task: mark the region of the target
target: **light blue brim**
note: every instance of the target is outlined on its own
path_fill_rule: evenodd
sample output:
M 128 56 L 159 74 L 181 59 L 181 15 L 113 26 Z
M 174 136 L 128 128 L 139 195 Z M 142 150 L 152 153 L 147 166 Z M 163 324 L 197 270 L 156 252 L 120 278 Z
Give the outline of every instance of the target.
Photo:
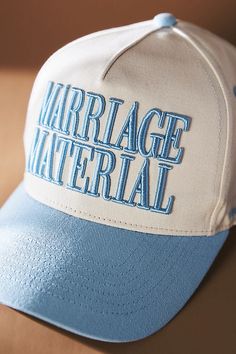
M 46 321 L 59 327 L 84 336 L 110 342 L 124 342 L 137 340 L 156 332 L 176 315 L 193 293 L 206 273 L 227 237 L 228 231 L 221 232 L 213 237 L 186 237 L 160 236 L 130 231 L 102 225 L 74 217 L 45 206 L 28 196 L 21 185 L 0 211 L 0 302 Z

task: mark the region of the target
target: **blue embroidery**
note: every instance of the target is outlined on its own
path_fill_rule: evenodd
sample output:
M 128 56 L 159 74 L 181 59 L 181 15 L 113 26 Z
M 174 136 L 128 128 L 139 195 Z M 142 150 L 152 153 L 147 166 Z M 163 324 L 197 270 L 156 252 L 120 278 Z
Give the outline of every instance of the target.
M 109 111 L 108 118 L 107 122 L 103 139 L 103 144 L 107 146 L 108 148 L 110 145 L 110 143 L 114 125 L 118 110 L 119 106 L 124 103 L 124 101 L 120 99 L 114 98 L 113 97 L 108 100 L 111 102 L 110 110 Z
M 87 97 L 88 95 L 89 99 L 86 112 L 85 112 L 81 135 L 78 135 L 78 138 L 88 141 L 89 140 L 88 136 L 88 132 L 91 119 L 93 122 L 93 126 L 92 143 L 96 143 L 100 128 L 100 122 L 99 120 L 103 114 L 105 110 L 105 99 L 102 95 L 91 92 L 87 92 Z M 98 106 L 96 113 L 94 113 L 94 109 L 97 100 Z
M 129 172 L 130 162 L 134 160 L 136 158 L 133 156 L 128 155 L 124 154 L 121 154 L 120 158 L 122 159 L 122 164 L 119 177 L 118 180 L 118 184 L 115 197 L 114 196 L 113 200 L 118 203 L 124 203 L 122 204 L 129 203 L 125 200 L 124 199 L 125 189 L 127 182 L 128 174 Z
M 79 114 L 84 104 L 85 98 L 85 91 L 81 89 L 74 87 L 72 89 L 72 98 L 69 106 L 67 115 L 62 129 L 68 136 L 70 133 L 70 125 L 71 127 L 71 133 L 72 137 L 76 137 L 79 121 Z
M 41 178 L 43 178 L 51 182 L 55 181 L 54 180 L 52 176 L 53 168 L 53 159 L 55 147 L 55 143 L 57 138 L 57 134 L 53 133 L 51 138 L 51 142 L 49 145 L 48 150 L 46 150 L 43 156 L 40 156 L 42 160 L 41 164 L 39 164 L 39 159 L 38 162 L 38 173 Z M 49 134 L 44 134 L 45 138 Z
M 144 209 L 149 209 L 149 163 L 149 159 L 146 158 L 144 161 L 140 171 L 138 175 L 132 191 L 129 199 L 127 205 L 133 206 L 137 205 L 137 207 Z M 140 201 L 139 203 L 135 203 L 134 201 L 137 193 L 140 194 Z
M 43 175 L 39 173 L 40 169 L 40 163 L 42 156 L 46 138 L 49 134 L 49 132 L 45 131 L 40 131 L 40 129 L 36 128 L 30 153 L 28 157 L 27 164 L 27 171 L 39 177 L 43 178 Z
M 60 83 L 54 84 L 53 82 L 49 82 L 48 85 L 44 99 L 38 122 L 39 122 L 39 124 L 46 127 L 50 127 L 50 121 L 53 115 L 55 108 L 56 103 L 60 92 L 64 85 Z
M 71 87 L 71 85 L 67 85 L 63 87 L 61 91 L 62 91 L 59 99 L 55 105 L 55 110 L 49 123 L 49 125 L 51 128 L 52 129 L 60 132 L 63 131 L 62 123 L 65 112 L 65 106 L 68 94 Z
M 186 116 L 182 115 L 178 115 L 174 113 L 164 112 L 156 108 L 155 108 L 147 112 L 143 119 L 139 129 L 138 136 L 138 147 L 140 152 L 142 156 L 147 157 L 152 157 L 156 158 L 161 161 L 169 162 L 179 164 L 183 156 L 184 149 L 179 146 L 182 132 L 188 130 L 190 125 L 190 118 Z M 167 129 L 165 134 L 150 133 L 150 135 L 152 142 L 151 147 L 148 152 L 145 145 L 147 138 L 147 133 L 151 122 L 156 115 L 158 119 L 158 128 L 163 129 L 166 119 L 168 119 Z M 170 152 L 172 147 L 177 150 L 177 154 L 174 158 L 170 156 Z M 183 121 L 183 128 L 176 128 L 178 121 Z
M 172 210 L 174 200 L 174 196 L 170 196 L 168 200 L 167 205 L 166 207 L 162 207 L 162 205 L 164 197 L 165 187 L 166 187 L 168 171 L 172 169 L 173 167 L 169 165 L 165 164 L 159 164 L 159 169 L 160 171 L 157 185 L 156 194 L 155 198 L 154 205 L 150 210 L 154 212 L 157 212 L 165 214 L 170 214 Z
M 89 145 L 73 142 L 70 152 L 70 156 L 74 158 L 73 160 L 72 169 L 71 171 L 69 183 L 67 184 L 67 188 L 70 189 L 80 192 L 84 194 L 88 192 L 89 177 L 86 177 L 84 183 L 83 187 L 81 187 L 77 186 L 77 180 L 79 176 L 82 179 L 84 179 L 88 160 L 92 161 L 94 157 L 94 153 L 93 149 Z M 85 150 L 89 151 L 89 157 L 82 160 L 82 152 Z
M 54 182 L 59 185 L 61 185 L 63 184 L 62 177 L 64 169 L 65 163 L 66 158 L 68 149 L 72 144 L 71 140 L 65 138 L 59 137 L 57 143 L 56 152 L 59 153 L 60 151 L 60 155 L 57 171 Z
M 118 138 L 116 142 L 115 146 L 121 149 L 122 149 L 121 144 L 122 141 L 125 136 L 127 139 L 127 147 L 124 148 L 125 151 L 133 153 L 137 152 L 136 145 L 137 125 L 137 120 L 138 102 L 134 102 L 129 112 L 126 120 L 122 128 Z
M 165 136 L 163 140 L 163 144 L 162 149 L 159 156 L 158 157 L 159 160 L 178 164 L 181 162 L 183 155 L 184 149 L 185 148 L 179 147 L 180 138 L 183 130 L 185 131 L 189 130 L 190 122 L 190 118 L 186 116 L 173 113 L 166 112 L 163 116 L 164 117 L 168 117 L 168 124 Z M 178 150 L 177 155 L 174 157 L 170 157 L 170 151 L 173 144 L 173 148 Z M 175 130 L 178 120 L 182 121 L 183 123 L 183 129 L 177 129 L 175 134 Z M 161 125 L 160 123 L 160 128 L 164 128 L 164 119 L 163 119 Z
M 159 146 L 159 143 L 160 139 L 159 135 L 154 134 L 150 134 L 152 139 L 154 135 L 158 138 L 156 142 L 153 138 L 152 146 L 148 152 L 145 145 L 146 144 L 147 136 L 148 129 L 152 120 L 156 114 L 158 118 L 158 122 L 161 117 L 162 113 L 161 110 L 157 109 L 158 108 L 154 108 L 150 110 L 149 110 L 143 119 L 138 132 L 138 147 L 140 154 L 144 157 L 149 157 L 153 156 L 153 148 L 154 144 L 156 150 Z
M 116 158 L 114 153 L 113 152 L 104 150 L 99 148 L 95 148 L 95 152 L 97 153 L 97 163 L 94 172 L 91 184 L 91 188 L 88 192 L 88 194 L 98 197 L 100 196 L 100 193 L 98 193 L 100 178 L 101 177 L 103 178 L 102 197 L 106 200 L 110 200 L 112 196 L 109 196 L 111 184 L 111 179 L 110 175 L 114 170 L 116 162 Z M 103 167 L 105 156 L 107 159 L 107 163 L 105 168 Z
M 182 162 L 185 148 L 181 145 L 182 134 L 190 129 L 190 117 L 180 114 L 169 112 L 164 112 L 158 108 L 150 108 L 142 118 L 138 119 L 139 102 L 135 101 L 127 111 L 124 100 L 112 97 L 107 101 L 103 95 L 60 83 L 49 82 L 46 90 L 31 147 L 27 160 L 26 170 L 36 176 L 74 191 L 93 197 L 101 197 L 106 200 L 163 214 L 169 214 L 173 211 L 174 195 L 166 196 L 166 191 L 168 175 L 173 166 Z M 141 160 L 132 155 L 138 154 L 143 157 L 143 162 L 136 173 Z M 154 195 L 150 195 L 150 184 L 156 187 Z M 157 168 L 156 174 L 151 173 L 151 169 Z M 120 149 L 131 154 L 120 153 Z M 101 128 L 101 119 L 105 122 Z M 118 151 L 117 156 L 111 150 Z M 88 141 L 86 144 L 80 141 Z M 115 127 L 118 121 L 118 128 Z M 230 215 L 234 215 L 232 210 Z

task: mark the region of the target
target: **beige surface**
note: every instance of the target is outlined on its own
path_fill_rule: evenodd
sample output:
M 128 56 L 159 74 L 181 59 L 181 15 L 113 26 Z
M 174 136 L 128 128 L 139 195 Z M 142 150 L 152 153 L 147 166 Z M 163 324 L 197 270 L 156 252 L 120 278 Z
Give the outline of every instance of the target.
M 87 339 L 69 334 L 4 306 L 0 305 L 0 354 L 60 354 L 118 353 L 147 354 L 151 353 L 170 354 L 236 354 L 236 308 L 235 304 L 236 292 L 235 276 L 236 270 L 236 230 L 234 229 L 219 256 L 197 292 L 188 303 L 186 307 L 162 330 L 149 338 L 135 343 L 125 344 L 110 344 Z M 1 154 L 0 163 L 0 206 L 22 178 L 23 168 L 23 157 L 22 136 L 24 121 L 28 99 L 35 74 L 32 70 L 2 70 L 0 72 L 0 150 Z
M 56 118 L 54 108 L 49 119 L 56 119 L 55 125 L 64 124 L 73 96 L 73 87 L 78 87 L 84 90 L 102 94 L 105 99 L 106 107 L 97 127 L 97 139 L 103 142 L 107 125 L 110 106 L 109 100 L 111 96 L 123 99 L 124 103 L 120 105 L 111 133 L 110 146 L 103 152 L 114 155 L 114 167 L 109 179 L 109 195 L 115 197 L 123 163 L 122 156 L 127 147 L 127 139 L 122 140 L 121 145 L 124 150 L 111 147 L 116 143 L 126 118 L 134 102 L 138 101 L 137 118 L 137 150 L 130 165 L 124 189 L 123 199 L 130 201 L 135 182 L 145 160 L 140 146 L 144 138 L 145 149 L 150 149 L 154 141 L 151 134 L 166 134 L 172 114 L 166 114 L 163 128 L 157 128 L 158 114 L 149 122 L 147 135 L 142 129 L 145 115 L 154 107 L 166 112 L 173 112 L 178 118 L 175 129 L 181 132 L 180 145 L 184 152 L 181 164 L 174 163 L 169 159 L 164 159 L 170 169 L 163 192 L 162 208 L 166 208 L 169 201 L 173 200 L 173 210 L 168 211 L 168 216 L 164 215 L 154 201 L 162 195 L 157 189 L 157 183 L 160 183 L 163 141 L 158 148 L 157 158 L 151 156 L 148 160 L 148 206 L 128 208 L 110 198 L 109 204 L 102 198 L 88 198 L 88 194 L 74 192 L 65 187 L 70 183 L 74 157 L 66 156 L 62 174 L 62 187 L 55 183 L 50 183 L 28 172 L 25 185 L 27 192 L 37 200 L 72 215 L 107 225 L 120 227 L 129 230 L 159 234 L 192 236 L 211 235 L 223 230 L 236 221 L 230 210 L 235 206 L 236 200 L 234 193 L 234 169 L 228 167 L 229 151 L 225 159 L 226 147 L 231 151 L 232 141 L 236 136 L 227 134 L 227 114 L 229 118 L 229 130 L 233 119 L 231 113 L 227 113 L 224 92 L 231 107 L 236 109 L 236 100 L 228 86 L 234 87 L 236 79 L 235 63 L 236 51 L 231 53 L 225 43 L 196 26 L 180 21 L 171 29 L 157 30 L 158 24 L 154 21 L 145 21 L 138 24 L 105 31 L 74 42 L 58 51 L 46 62 L 36 80 L 28 111 L 25 144 L 28 157 L 32 146 L 34 130 L 42 132 L 38 127 L 38 120 L 42 107 L 42 102 L 49 81 L 60 90 L 60 96 L 69 83 L 64 113 Z M 76 184 L 81 187 L 88 181 L 88 188 L 91 192 L 97 161 L 97 154 L 95 150 L 94 158 L 86 163 L 85 178 L 78 178 Z M 86 107 L 89 102 L 86 97 L 78 121 L 77 133 L 82 135 L 85 119 Z M 44 144 L 45 154 L 49 147 L 52 136 L 63 137 L 62 133 L 48 127 L 46 140 Z M 56 177 L 61 151 L 52 155 L 52 178 Z M 93 143 L 94 126 L 88 126 L 88 149 L 96 147 L 97 143 Z M 170 148 L 169 157 L 173 159 L 180 150 Z M 189 128 L 185 127 L 181 115 L 188 115 L 184 119 L 189 122 Z M 72 143 L 71 127 L 66 138 Z M 82 158 L 88 158 L 88 152 L 82 152 Z M 219 74 L 214 73 L 215 68 L 220 67 Z M 230 157 L 230 167 L 235 161 Z M 136 195 L 135 203 L 141 202 Z M 232 197 L 228 199 L 228 188 Z M 42 165 L 39 158 L 36 164 Z M 224 77 L 220 70 L 224 70 Z

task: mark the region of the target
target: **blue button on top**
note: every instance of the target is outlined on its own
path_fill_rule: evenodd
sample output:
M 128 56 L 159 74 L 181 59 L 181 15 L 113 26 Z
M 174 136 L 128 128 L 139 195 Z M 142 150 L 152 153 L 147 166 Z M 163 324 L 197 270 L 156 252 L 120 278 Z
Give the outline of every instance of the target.
M 156 15 L 153 20 L 158 26 L 159 27 L 169 27 L 174 26 L 177 22 L 176 18 L 171 14 L 169 13 L 161 13 L 157 15 Z

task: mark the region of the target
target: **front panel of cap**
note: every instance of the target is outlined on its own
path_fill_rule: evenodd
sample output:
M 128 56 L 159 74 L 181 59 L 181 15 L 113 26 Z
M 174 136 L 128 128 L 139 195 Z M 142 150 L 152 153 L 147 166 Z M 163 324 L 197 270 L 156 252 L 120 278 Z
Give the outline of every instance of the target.
M 26 161 L 25 185 L 29 194 L 41 202 L 75 216 L 117 227 L 156 234 L 179 235 L 212 235 L 220 225 L 210 228 L 210 219 L 216 204 L 224 156 L 225 136 L 225 107 L 222 93 L 215 75 L 197 51 L 184 39 L 170 29 L 164 29 L 145 35 L 147 31 L 153 31 L 152 25 L 148 24 L 117 31 L 105 32 L 101 35 L 74 42 L 51 57 L 41 70 L 35 82 L 29 105 L 25 135 Z M 146 37 L 133 45 L 129 45 L 140 37 Z

